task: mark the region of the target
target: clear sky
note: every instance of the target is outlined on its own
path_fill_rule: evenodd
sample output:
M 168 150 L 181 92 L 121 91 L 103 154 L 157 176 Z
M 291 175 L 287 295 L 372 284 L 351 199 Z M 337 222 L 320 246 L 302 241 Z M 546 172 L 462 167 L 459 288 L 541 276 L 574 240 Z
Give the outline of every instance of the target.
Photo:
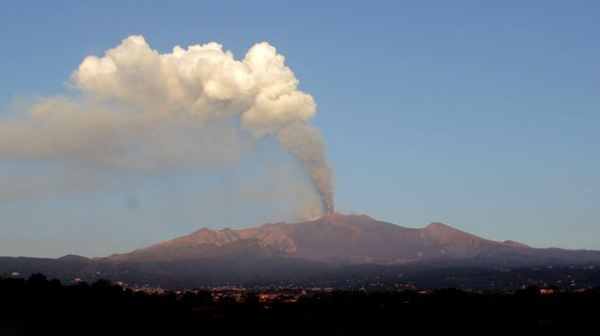
M 301 90 L 313 96 L 318 106 L 314 123 L 325 137 L 329 158 L 335 174 L 335 201 L 339 212 L 360 213 L 408 227 L 422 227 L 435 220 L 487 238 L 516 240 L 533 246 L 600 249 L 600 1 L 170 1 L 161 3 L 142 1 L 4 1 L 0 3 L 0 117 L 6 117 L 17 107 L 43 97 L 73 94 L 64 84 L 87 55 L 101 56 L 131 34 L 143 35 L 151 47 L 169 53 L 175 45 L 186 46 L 216 41 L 240 60 L 253 44 L 265 41 L 276 47 L 299 80 Z M 299 174 L 293 163 L 267 140 L 252 155 L 233 167 L 159 176 L 128 175 L 92 186 L 77 187 L 61 163 L 0 157 L 0 231 L 0 255 L 58 256 L 69 253 L 96 256 L 122 252 L 192 232 L 198 228 L 253 227 L 268 221 L 288 221 L 294 219 L 276 204 L 282 190 L 263 187 L 273 182 L 285 189 L 287 174 Z

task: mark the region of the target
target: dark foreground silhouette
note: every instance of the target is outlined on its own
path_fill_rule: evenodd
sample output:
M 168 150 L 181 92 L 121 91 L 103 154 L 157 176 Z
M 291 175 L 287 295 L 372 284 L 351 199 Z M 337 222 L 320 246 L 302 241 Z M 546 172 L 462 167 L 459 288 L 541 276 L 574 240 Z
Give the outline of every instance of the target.
M 360 291 L 318 292 L 295 296 L 293 300 L 271 296 L 266 303 L 260 293 L 245 293 L 238 297 L 226 296 L 215 299 L 209 291 L 153 294 L 126 289 L 102 279 L 90 285 L 83 283 L 65 287 L 57 280 L 48 281 L 44 275 L 34 274 L 28 280 L 11 278 L 0 279 L 0 335 L 150 335 L 154 334 L 173 335 L 225 335 L 230 334 L 305 335 L 309 334 L 350 335 L 404 334 L 408 331 L 450 331 L 486 333 L 495 331 L 514 332 L 534 331 L 539 332 L 565 331 L 570 332 L 596 327 L 600 297 L 600 289 L 577 292 L 561 292 L 531 287 L 511 293 L 469 293 L 452 289 L 445 289 L 424 293 L 414 291 L 365 293 Z

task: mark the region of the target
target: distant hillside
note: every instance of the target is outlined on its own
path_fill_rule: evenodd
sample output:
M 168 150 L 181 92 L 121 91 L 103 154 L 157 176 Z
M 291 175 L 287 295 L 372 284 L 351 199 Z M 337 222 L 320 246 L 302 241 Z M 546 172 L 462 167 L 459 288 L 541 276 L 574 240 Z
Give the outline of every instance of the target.
M 501 283 L 508 287 L 533 279 L 521 273 L 506 274 L 505 269 L 524 268 L 527 275 L 531 267 L 553 265 L 600 265 L 600 251 L 549 249 L 538 249 L 513 241 L 500 242 L 482 238 L 439 223 L 432 223 L 421 229 L 407 228 L 363 216 L 334 213 L 317 220 L 299 223 L 280 223 L 268 224 L 255 228 L 239 230 L 226 229 L 220 230 L 201 229 L 189 235 L 127 253 L 92 259 L 71 255 L 56 259 L 0 257 L 0 277 L 26 275 L 37 272 L 71 282 L 77 279 L 93 281 L 99 278 L 107 278 L 133 284 L 147 284 L 172 288 L 188 288 L 206 285 L 293 282 L 300 283 L 346 285 L 359 284 L 355 281 L 385 281 L 389 283 L 402 280 L 409 284 L 420 284 L 433 287 L 437 284 L 484 286 L 488 283 Z M 560 269 L 560 276 L 545 274 L 555 280 L 567 274 L 568 269 Z M 595 276 L 585 281 L 593 285 Z M 447 279 L 460 279 L 452 283 Z
M 405 264 L 418 261 L 454 259 L 477 259 L 497 262 L 501 261 L 529 263 L 534 262 L 548 262 L 600 260 L 600 252 L 588 251 L 572 251 L 556 249 L 535 249 L 521 243 L 510 241 L 500 242 L 482 238 L 450 227 L 441 223 L 432 223 L 422 229 L 406 228 L 390 223 L 378 221 L 364 215 L 345 215 L 334 213 L 317 220 L 293 224 L 285 223 L 266 224 L 256 228 L 237 230 L 228 229 L 214 230 L 203 228 L 189 235 L 124 254 L 111 255 L 108 259 L 116 261 L 139 262 L 152 262 L 192 260 L 242 256 L 260 258 L 273 257 L 303 259 L 339 265 L 368 263 L 385 264 Z

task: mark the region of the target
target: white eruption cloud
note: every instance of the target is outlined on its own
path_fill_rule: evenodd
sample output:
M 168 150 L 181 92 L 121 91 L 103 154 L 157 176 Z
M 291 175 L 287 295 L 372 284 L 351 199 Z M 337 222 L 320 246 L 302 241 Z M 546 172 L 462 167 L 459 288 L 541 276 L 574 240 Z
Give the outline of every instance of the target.
M 277 140 L 283 149 L 296 157 L 309 176 L 321 198 L 323 211 L 333 211 L 333 196 L 332 173 L 327 161 L 324 142 L 319 131 L 310 123 L 316 112 L 316 105 L 312 97 L 298 89 L 298 80 L 274 47 L 265 42 L 254 45 L 241 60 L 235 60 L 232 53 L 224 50 L 220 44 L 214 42 L 182 48 L 176 45 L 170 53 L 160 53 L 150 47 L 142 36 L 129 36 L 116 47 L 107 51 L 103 57 L 88 56 L 72 74 L 69 87 L 82 93 L 74 98 L 59 96 L 41 100 L 25 108 L 26 112 L 0 120 L 0 156 L 25 157 L 58 161 L 73 165 L 81 165 L 150 171 L 175 168 L 194 169 L 234 162 L 245 144 L 241 129 L 255 138 L 270 136 Z

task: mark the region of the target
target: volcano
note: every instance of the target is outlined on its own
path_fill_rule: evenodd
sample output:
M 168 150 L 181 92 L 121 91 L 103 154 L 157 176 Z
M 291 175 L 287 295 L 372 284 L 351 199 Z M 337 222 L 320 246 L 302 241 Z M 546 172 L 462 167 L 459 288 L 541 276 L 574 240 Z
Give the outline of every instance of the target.
M 254 256 L 260 258 L 268 258 L 301 259 L 338 265 L 345 264 L 405 264 L 419 261 L 453 259 L 476 259 L 482 261 L 520 260 L 525 261 L 545 260 L 549 261 L 594 259 L 600 257 L 600 253 L 585 251 L 572 251 L 557 249 L 535 249 L 525 244 L 509 240 L 502 242 L 482 238 L 436 222 L 431 223 L 424 228 L 407 228 L 394 224 L 377 220 L 365 215 L 345 215 L 338 213 L 331 213 L 326 216 L 313 221 L 297 223 L 270 223 L 255 228 L 236 230 L 231 229 L 215 230 L 204 228 L 185 236 L 128 253 L 109 256 L 110 260 L 122 262 L 159 262 L 206 259 L 218 257 Z
M 56 259 L 0 257 L 0 276 L 23 275 L 40 272 L 68 282 L 80 279 L 88 281 L 103 278 L 134 284 L 159 285 L 168 288 L 190 288 L 206 285 L 211 286 L 227 284 L 267 284 L 299 282 L 340 285 L 363 279 L 370 281 L 395 283 L 400 276 L 411 284 L 419 283 L 428 287 L 444 286 L 480 288 L 504 282 L 505 288 L 519 288 L 524 280 L 533 278 L 531 268 L 549 267 L 557 272 L 544 276 L 556 280 L 558 284 L 569 284 L 575 267 L 579 267 L 592 285 L 600 281 L 600 273 L 590 278 L 589 265 L 600 265 L 600 251 L 568 250 L 553 248 L 534 248 L 522 243 L 509 240 L 501 242 L 487 239 L 435 222 L 423 228 L 407 228 L 391 223 L 376 220 L 366 215 L 349 215 L 331 213 L 317 220 L 297 223 L 270 223 L 255 228 L 214 230 L 202 228 L 188 235 L 130 252 L 92 259 L 71 255 Z M 506 273 L 506 269 L 529 267 L 525 272 Z M 558 280 L 563 275 L 568 278 Z

